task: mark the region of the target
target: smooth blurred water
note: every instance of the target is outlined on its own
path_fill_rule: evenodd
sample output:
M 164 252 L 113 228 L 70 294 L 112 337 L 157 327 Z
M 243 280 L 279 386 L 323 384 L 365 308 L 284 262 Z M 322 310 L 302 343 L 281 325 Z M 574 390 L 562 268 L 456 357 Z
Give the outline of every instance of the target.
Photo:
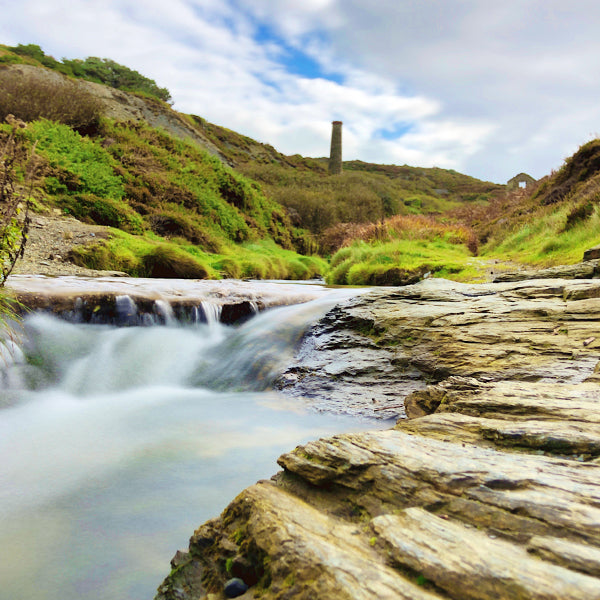
M 27 319 L 21 340 L 10 352 L 4 352 L 0 396 L 0 599 L 5 600 L 149 600 L 169 570 L 169 560 L 178 548 L 185 548 L 193 529 L 209 518 L 217 515 L 243 488 L 278 471 L 277 456 L 304 441 L 338 432 L 382 425 L 305 412 L 297 399 L 291 402 L 267 389 L 270 381 L 289 360 L 305 329 L 345 294 L 333 291 L 331 296 L 301 305 L 269 310 L 236 329 L 215 323 L 190 326 L 116 328 L 108 326 L 76 325 L 38 314 Z

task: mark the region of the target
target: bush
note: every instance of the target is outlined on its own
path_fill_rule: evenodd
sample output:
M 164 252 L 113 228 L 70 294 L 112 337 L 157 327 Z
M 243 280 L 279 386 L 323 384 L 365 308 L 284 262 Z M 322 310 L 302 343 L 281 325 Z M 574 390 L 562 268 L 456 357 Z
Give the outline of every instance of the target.
M 432 217 L 423 215 L 397 215 L 378 223 L 339 223 L 325 230 L 320 237 L 320 247 L 325 254 L 332 253 L 339 249 L 351 245 L 356 239 L 368 242 L 389 241 L 397 239 L 416 240 L 431 240 L 442 239 L 451 244 L 466 245 L 470 252 L 476 255 L 478 251 L 478 239 L 473 230 L 465 225 L 441 223 Z
M 56 204 L 69 214 L 82 221 L 113 227 L 136 235 L 144 232 L 144 220 L 125 203 L 111 198 L 100 198 L 92 194 L 71 196 L 63 195 L 56 198 Z
M 79 130 L 92 130 L 97 126 L 100 116 L 100 102 L 79 84 L 59 75 L 45 72 L 42 76 L 38 73 L 23 72 L 18 68 L 0 67 L 0 120 L 4 120 L 9 114 L 28 122 L 43 118 L 68 125 Z
M 168 278 L 204 279 L 208 277 L 208 269 L 188 254 L 175 248 L 165 245 L 158 245 L 142 258 L 144 274 L 146 277 Z
M 47 158 L 51 168 L 50 180 L 46 184 L 46 190 L 52 193 L 61 193 L 68 192 L 84 194 L 93 194 L 102 198 L 120 199 L 124 197 L 125 191 L 122 178 L 114 172 L 116 163 L 110 154 L 99 143 L 81 135 L 66 125 L 43 120 L 31 124 L 28 128 L 30 138 L 36 141 L 39 152 Z
M 594 212 L 594 203 L 590 200 L 586 200 L 573 208 L 567 216 L 567 219 L 563 231 L 568 231 L 580 223 L 590 218 Z
M 182 238 L 195 245 L 200 247 L 209 252 L 219 252 L 221 249 L 221 243 L 207 228 L 203 227 L 198 218 L 195 218 L 194 214 L 187 214 L 175 209 L 164 209 L 151 213 L 148 219 L 152 230 L 157 234 L 163 237 L 170 238 Z
M 117 89 L 130 92 L 137 92 L 167 102 L 171 101 L 170 92 L 165 88 L 159 88 L 155 81 L 142 75 L 138 72 L 107 58 L 88 57 L 84 60 L 79 59 L 71 60 L 63 59 L 63 63 L 75 76 L 104 84 Z
M 29 216 L 30 202 L 29 195 L 24 195 L 17 190 L 15 167 L 15 163 L 24 150 L 23 129 L 24 125 L 13 118 L 9 124 L 8 135 L 2 141 L 0 149 L 0 286 L 4 285 L 6 279 L 12 271 L 17 260 L 24 252 L 29 224 Z

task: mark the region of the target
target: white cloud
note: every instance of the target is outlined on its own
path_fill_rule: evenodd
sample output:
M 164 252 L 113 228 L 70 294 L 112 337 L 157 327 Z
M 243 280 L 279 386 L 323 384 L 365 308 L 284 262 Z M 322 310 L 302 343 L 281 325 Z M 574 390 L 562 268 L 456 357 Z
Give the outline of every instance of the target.
M 496 4 L 481 0 L 400 2 L 393 0 L 261 0 L 109 0 L 1 1 L 0 41 L 7 44 L 36 43 L 56 57 L 108 56 L 155 79 L 159 85 L 169 88 L 180 111 L 191 112 L 271 144 L 286 153 L 322 156 L 328 153 L 331 119 L 344 120 L 344 158 L 389 163 L 448 166 L 485 179 L 504 181 L 523 169 L 540 178 L 600 128 L 599 35 L 600 4 L 587 0 L 566 4 L 557 0 L 506 0 Z M 308 79 L 289 70 L 288 48 L 304 52 L 320 65 L 324 77 Z M 407 124 L 407 132 L 396 140 L 385 139 L 382 130 L 392 131 Z M 257 39 L 256 26 L 266 24 L 276 36 Z

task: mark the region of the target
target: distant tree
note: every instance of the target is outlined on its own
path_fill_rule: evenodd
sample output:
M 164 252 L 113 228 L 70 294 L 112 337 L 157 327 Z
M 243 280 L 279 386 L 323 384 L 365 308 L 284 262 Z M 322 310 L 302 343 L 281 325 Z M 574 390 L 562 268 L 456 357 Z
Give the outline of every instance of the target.
M 138 72 L 107 58 L 89 57 L 84 60 L 78 59 L 71 60 L 63 59 L 63 64 L 70 68 L 74 76 L 101 83 L 120 90 L 145 93 L 169 103 L 172 99 L 168 89 L 159 87 L 155 81 L 142 75 Z
M 34 59 L 43 65 L 49 68 L 60 72 L 67 75 L 73 75 L 69 67 L 58 61 L 51 56 L 45 54 L 45 53 L 39 45 L 33 44 L 18 44 L 17 46 L 8 48 L 16 54 Z

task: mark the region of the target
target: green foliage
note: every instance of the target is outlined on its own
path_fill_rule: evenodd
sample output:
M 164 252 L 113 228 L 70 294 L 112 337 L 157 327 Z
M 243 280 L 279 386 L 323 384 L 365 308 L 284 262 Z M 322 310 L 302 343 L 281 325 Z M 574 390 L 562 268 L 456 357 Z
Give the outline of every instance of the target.
M 69 60 L 63 59 L 63 65 L 70 69 L 73 76 L 103 84 L 123 91 L 138 92 L 157 98 L 168 103 L 172 100 L 169 90 L 158 86 L 155 81 L 142 75 L 138 72 L 107 58 L 89 57 L 83 60 L 79 59 Z
M 208 277 L 209 269 L 198 260 L 181 250 L 168 244 L 160 244 L 155 247 L 149 252 L 143 256 L 142 262 L 143 268 L 143 273 L 144 277 L 177 278 L 204 279 Z
M 233 566 L 234 558 L 232 557 L 228 557 L 230 558 L 227 558 L 225 563 L 225 567 L 227 574 L 231 575 Z
M 197 247 L 185 243 L 173 244 L 130 235 L 118 230 L 112 230 L 110 238 L 82 247 L 76 247 L 72 252 L 72 260 L 79 265 L 94 269 L 124 271 L 133 276 L 154 277 L 215 278 L 308 279 L 325 273 L 328 267 L 325 261 L 317 257 L 300 256 L 294 252 L 280 248 L 271 240 L 265 240 L 240 247 L 233 244 L 224 247 L 224 254 L 213 254 L 204 252 Z
M 16 162 L 23 153 L 25 147 L 23 128 L 24 124 L 13 119 L 11 123 L 0 130 L 0 286 L 4 285 L 7 278 L 12 271 L 17 260 L 24 252 L 29 224 L 30 195 L 22 192 L 17 186 Z
M 261 183 L 268 195 L 287 208 L 298 224 L 317 234 L 340 222 L 355 223 L 377 222 L 384 218 L 398 214 L 429 213 L 445 212 L 466 202 L 486 202 L 499 190 L 500 186 L 479 181 L 460 174 L 439 169 L 420 169 L 416 168 L 374 165 L 357 161 L 345 164 L 343 174 L 331 177 L 321 165 L 315 166 L 316 161 L 292 167 L 281 160 L 277 162 L 249 162 L 239 167 L 245 174 Z
M 415 282 L 428 273 L 461 281 L 472 280 L 479 276 L 477 269 L 473 266 L 468 249 L 463 245 L 452 244 L 442 239 L 433 240 L 419 239 L 398 239 L 391 241 L 366 243 L 358 240 L 350 246 L 341 249 L 331 258 L 331 269 L 326 277 L 327 283 L 343 285 L 402 285 Z
M 50 193 L 67 193 L 93 194 L 101 198 L 122 199 L 125 193 L 122 177 L 114 172 L 116 163 L 112 157 L 98 142 L 83 136 L 65 125 L 45 120 L 41 120 L 31 124 L 28 128 L 28 134 L 31 140 L 36 141 L 39 153 L 47 158 L 53 174 L 48 177 L 46 189 Z
M 255 184 L 224 165 L 221 161 L 189 142 L 175 139 L 165 133 L 142 124 L 122 124 L 105 122 L 101 133 L 112 141 L 107 150 L 118 164 L 130 204 L 144 219 L 146 223 L 156 234 L 170 238 L 181 237 L 211 252 L 220 252 L 223 246 L 231 242 L 242 243 L 270 237 L 285 248 L 292 249 L 295 238 L 289 218 L 276 203 L 266 198 Z
M 112 230 L 109 239 L 73 248 L 71 258 L 75 264 L 98 270 L 112 270 L 123 271 L 133 276 L 142 277 L 185 278 L 215 278 L 216 274 L 200 257 L 194 256 L 184 250 L 173 245 L 130 235 L 118 230 Z
M 45 66 L 52 69 L 58 70 L 62 72 L 69 72 L 63 65 L 52 57 L 46 55 L 39 45 L 31 44 L 19 44 L 15 47 L 11 47 L 8 49 L 20 56 L 31 58 Z
M 19 44 L 14 47 L 0 46 L 0 50 L 5 50 L 0 59 L 0 63 L 13 63 L 26 62 L 34 65 L 38 64 L 66 75 L 100 83 L 123 91 L 139 93 L 169 103 L 172 99 L 168 89 L 159 87 L 155 81 L 143 75 L 136 71 L 107 58 L 90 57 L 71 60 L 63 58 L 61 62 L 46 54 L 38 44 Z
M 108 197 L 104 198 L 91 194 L 76 194 L 74 195 L 62 195 L 55 198 L 55 204 L 62 209 L 65 213 L 73 216 L 81 221 L 114 227 L 130 233 L 142 234 L 146 228 L 142 217 L 124 202 Z
M 537 215 L 535 219 L 528 223 L 518 224 L 501 239 L 492 239 L 484 249 L 483 255 L 521 263 L 545 267 L 560 264 L 571 264 L 581 261 L 584 251 L 600 243 L 600 205 L 595 205 L 592 212 L 584 218 L 572 219 L 573 211 L 578 210 L 569 203 L 563 203 L 562 205 L 549 207 Z M 571 216 L 571 224 L 566 226 Z
M 568 158 L 561 169 L 544 180 L 532 193 L 506 195 L 501 211 L 494 210 L 491 221 L 485 233 L 486 242 L 482 254 L 486 256 L 543 267 L 561 264 L 570 264 L 580 261 L 585 250 L 600 243 L 600 140 L 592 140 L 581 147 L 573 156 Z

